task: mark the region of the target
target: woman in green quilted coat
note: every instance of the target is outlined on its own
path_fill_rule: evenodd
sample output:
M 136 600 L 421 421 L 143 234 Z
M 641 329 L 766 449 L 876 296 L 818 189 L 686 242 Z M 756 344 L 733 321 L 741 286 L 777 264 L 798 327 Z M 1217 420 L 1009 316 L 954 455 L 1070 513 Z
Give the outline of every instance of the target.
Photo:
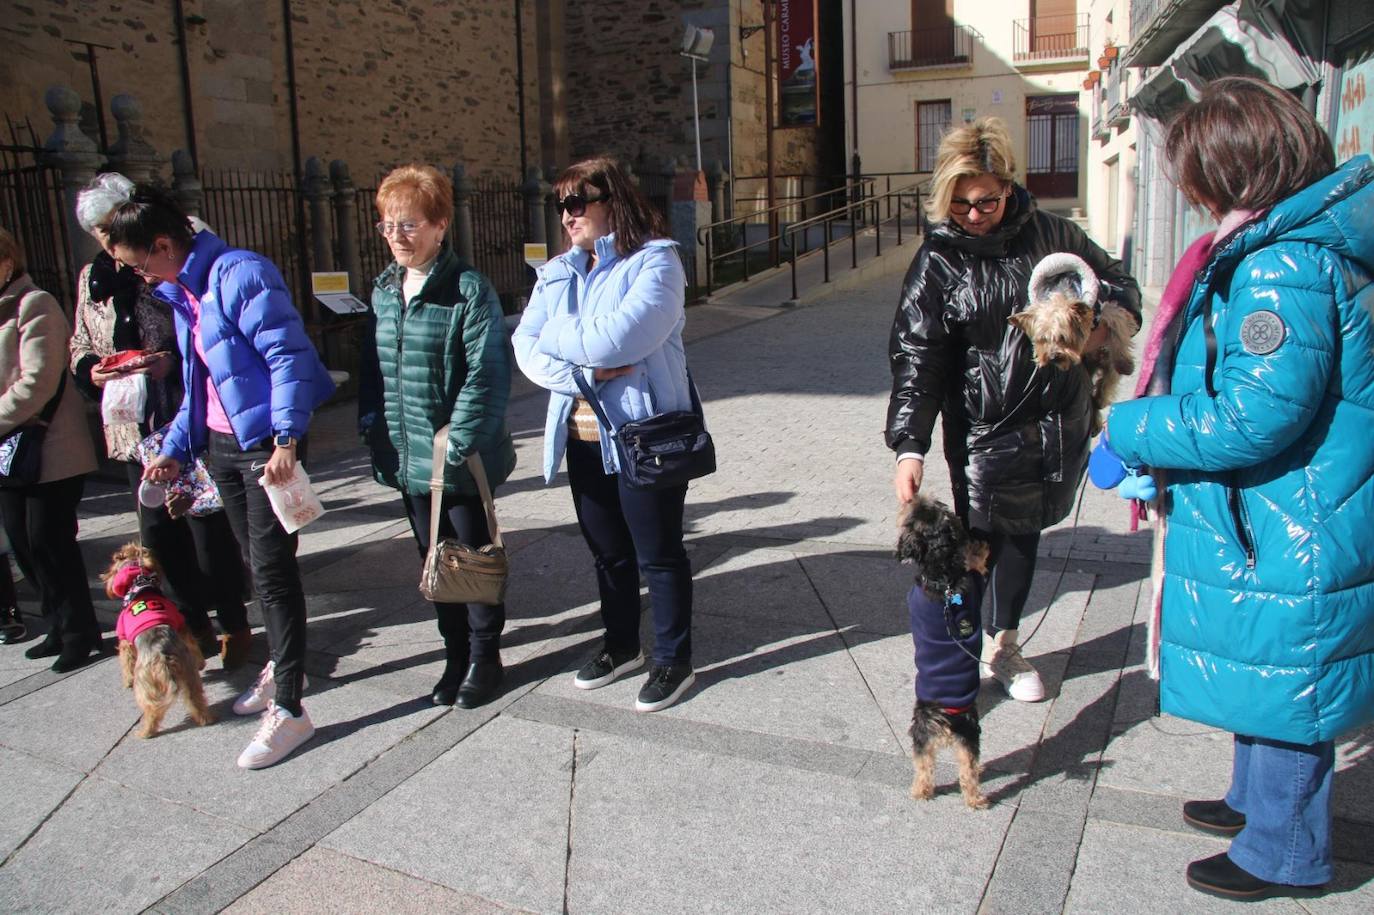
M 476 547 L 491 543 L 484 507 L 465 461 L 478 452 L 493 491 L 515 467 L 514 450 L 505 419 L 510 383 L 510 356 L 499 298 L 488 279 L 458 257 L 444 239 L 454 214 L 451 182 L 431 166 L 406 165 L 388 173 L 377 191 L 378 230 L 386 239 L 396 260 L 376 279 L 362 355 L 359 402 L 359 431 L 371 451 L 375 479 L 399 491 L 422 557 L 428 552 L 434 436 L 450 424 L 443 479 L 439 535 Z M 500 639 L 505 621 L 505 605 L 435 603 L 435 611 L 446 654 L 446 667 L 431 696 L 434 704 L 476 708 L 497 696 L 501 681 Z

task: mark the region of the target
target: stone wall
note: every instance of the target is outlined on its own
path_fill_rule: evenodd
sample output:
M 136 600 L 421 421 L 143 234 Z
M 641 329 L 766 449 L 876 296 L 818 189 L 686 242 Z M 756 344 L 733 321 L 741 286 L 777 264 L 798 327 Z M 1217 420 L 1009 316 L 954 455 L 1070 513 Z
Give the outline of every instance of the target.
M 302 155 L 345 159 L 363 182 L 397 161 L 468 162 L 470 174 L 518 175 L 520 159 L 514 0 L 388 0 L 290 0 Z M 87 63 L 72 59 L 70 39 L 112 46 L 96 50 L 103 98 L 127 91 L 142 101 L 149 140 L 165 154 L 188 143 L 172 0 L 17 0 L 7 25 L 9 52 L 0 58 L 0 84 L 6 85 L 2 111 L 13 120 L 30 119 L 41 140 L 52 128 L 41 100 L 48 85 L 73 87 L 91 109 L 85 124 L 96 138 L 92 86 Z M 184 0 L 192 100 L 200 164 L 210 168 L 289 169 L 292 159 L 283 3 L 278 0 Z M 522 0 L 525 51 L 526 135 L 531 161 L 538 158 L 538 104 L 534 0 Z

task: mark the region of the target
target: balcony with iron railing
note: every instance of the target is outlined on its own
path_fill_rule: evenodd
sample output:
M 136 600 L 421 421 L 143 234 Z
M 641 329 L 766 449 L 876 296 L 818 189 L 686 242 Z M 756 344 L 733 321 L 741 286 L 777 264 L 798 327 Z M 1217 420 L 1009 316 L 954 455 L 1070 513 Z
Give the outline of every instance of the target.
M 895 32 L 888 32 L 889 66 L 890 71 L 967 66 L 971 64 L 974 39 L 983 37 L 969 26 L 952 25 L 946 27 Z
M 1130 33 L 1133 37 L 1131 46 L 1126 56 L 1128 66 L 1153 66 L 1164 62 L 1183 40 L 1229 1 L 1227 0 L 1130 0 Z
M 1089 17 L 1085 14 L 1047 16 L 1016 20 L 1013 25 L 1013 62 L 1018 66 L 1034 65 L 1044 63 L 1057 63 L 1088 58 Z

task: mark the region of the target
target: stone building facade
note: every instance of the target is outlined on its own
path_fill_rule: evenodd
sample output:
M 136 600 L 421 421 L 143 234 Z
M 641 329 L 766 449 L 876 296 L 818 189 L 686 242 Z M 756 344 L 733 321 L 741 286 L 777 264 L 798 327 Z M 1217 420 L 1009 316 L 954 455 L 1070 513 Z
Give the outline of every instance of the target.
M 142 104 L 148 140 L 161 151 L 194 146 L 201 167 L 290 171 L 293 162 L 292 99 L 294 94 L 301 157 L 343 158 L 363 180 L 399 161 L 467 162 L 471 174 L 520 175 L 522 135 L 515 16 L 518 5 L 523 27 L 525 141 L 538 155 L 539 101 L 534 0 L 390 0 L 384 3 L 330 0 L 18 0 L 6 24 L 8 52 L 0 61 L 4 113 L 15 121 L 31 120 L 40 138 L 51 128 L 42 100 L 48 86 L 67 85 L 79 92 L 89 111 L 82 124 L 91 137 L 98 137 L 93 81 L 84 43 L 93 43 L 104 106 L 118 93 L 132 93 Z M 177 24 L 178 8 L 184 25 L 186 54 L 183 67 Z

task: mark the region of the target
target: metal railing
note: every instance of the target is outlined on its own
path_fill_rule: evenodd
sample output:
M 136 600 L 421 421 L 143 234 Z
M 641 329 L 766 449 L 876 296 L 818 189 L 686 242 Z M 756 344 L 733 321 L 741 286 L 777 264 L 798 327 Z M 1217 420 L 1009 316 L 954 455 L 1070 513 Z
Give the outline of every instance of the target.
M 70 247 L 60 169 L 44 160 L 42 148 L 35 145 L 0 145 L 0 225 L 9 229 L 21 243 L 26 253 L 27 269 L 36 284 L 53 295 L 69 310 L 74 307 L 75 300 Z
M 752 272 L 781 266 L 780 242 L 784 236 L 780 224 L 784 211 L 825 198 L 862 199 L 872 196 L 876 178 L 863 177 L 859 182 L 848 181 L 841 186 L 750 213 L 738 215 L 703 226 L 697 231 L 697 244 L 705 247 L 706 275 L 704 295 L 709 296 L 713 290 L 721 265 L 738 259 L 742 272 L 739 280 L 749 280 L 751 273 L 751 253 L 763 248 L 767 249 L 767 263 L 761 267 L 754 264 Z M 750 224 L 765 227 L 766 234 L 750 240 Z
M 888 32 L 888 57 L 890 70 L 897 70 L 970 64 L 974 37 L 979 34 L 970 27 L 952 25 L 940 28 Z
M 830 283 L 830 248 L 834 241 L 833 230 L 837 223 L 846 223 L 851 255 L 851 270 L 858 267 L 858 235 L 861 228 L 873 227 L 874 257 L 882 255 L 882 229 L 884 224 L 895 219 L 897 232 L 897 246 L 903 245 L 904 201 L 910 200 L 912 204 L 910 208 L 916 218 L 915 234 L 921 234 L 924 223 L 921 207 L 922 190 L 919 184 L 913 184 L 905 187 L 860 199 L 807 219 L 791 224 L 782 232 L 790 250 L 791 296 L 794 301 L 798 296 L 797 271 L 798 244 L 797 233 L 802 232 L 802 243 L 806 246 L 812 228 L 821 226 L 824 242 L 820 247 L 822 251 L 824 283 Z M 808 245 L 802 254 L 811 253 Z M 886 204 L 886 215 L 882 215 Z
M 1016 20 L 1013 25 L 1013 61 L 1018 63 L 1066 58 L 1086 58 L 1089 54 L 1088 48 L 1089 34 L 1088 15 L 1084 14 L 1048 16 Z

